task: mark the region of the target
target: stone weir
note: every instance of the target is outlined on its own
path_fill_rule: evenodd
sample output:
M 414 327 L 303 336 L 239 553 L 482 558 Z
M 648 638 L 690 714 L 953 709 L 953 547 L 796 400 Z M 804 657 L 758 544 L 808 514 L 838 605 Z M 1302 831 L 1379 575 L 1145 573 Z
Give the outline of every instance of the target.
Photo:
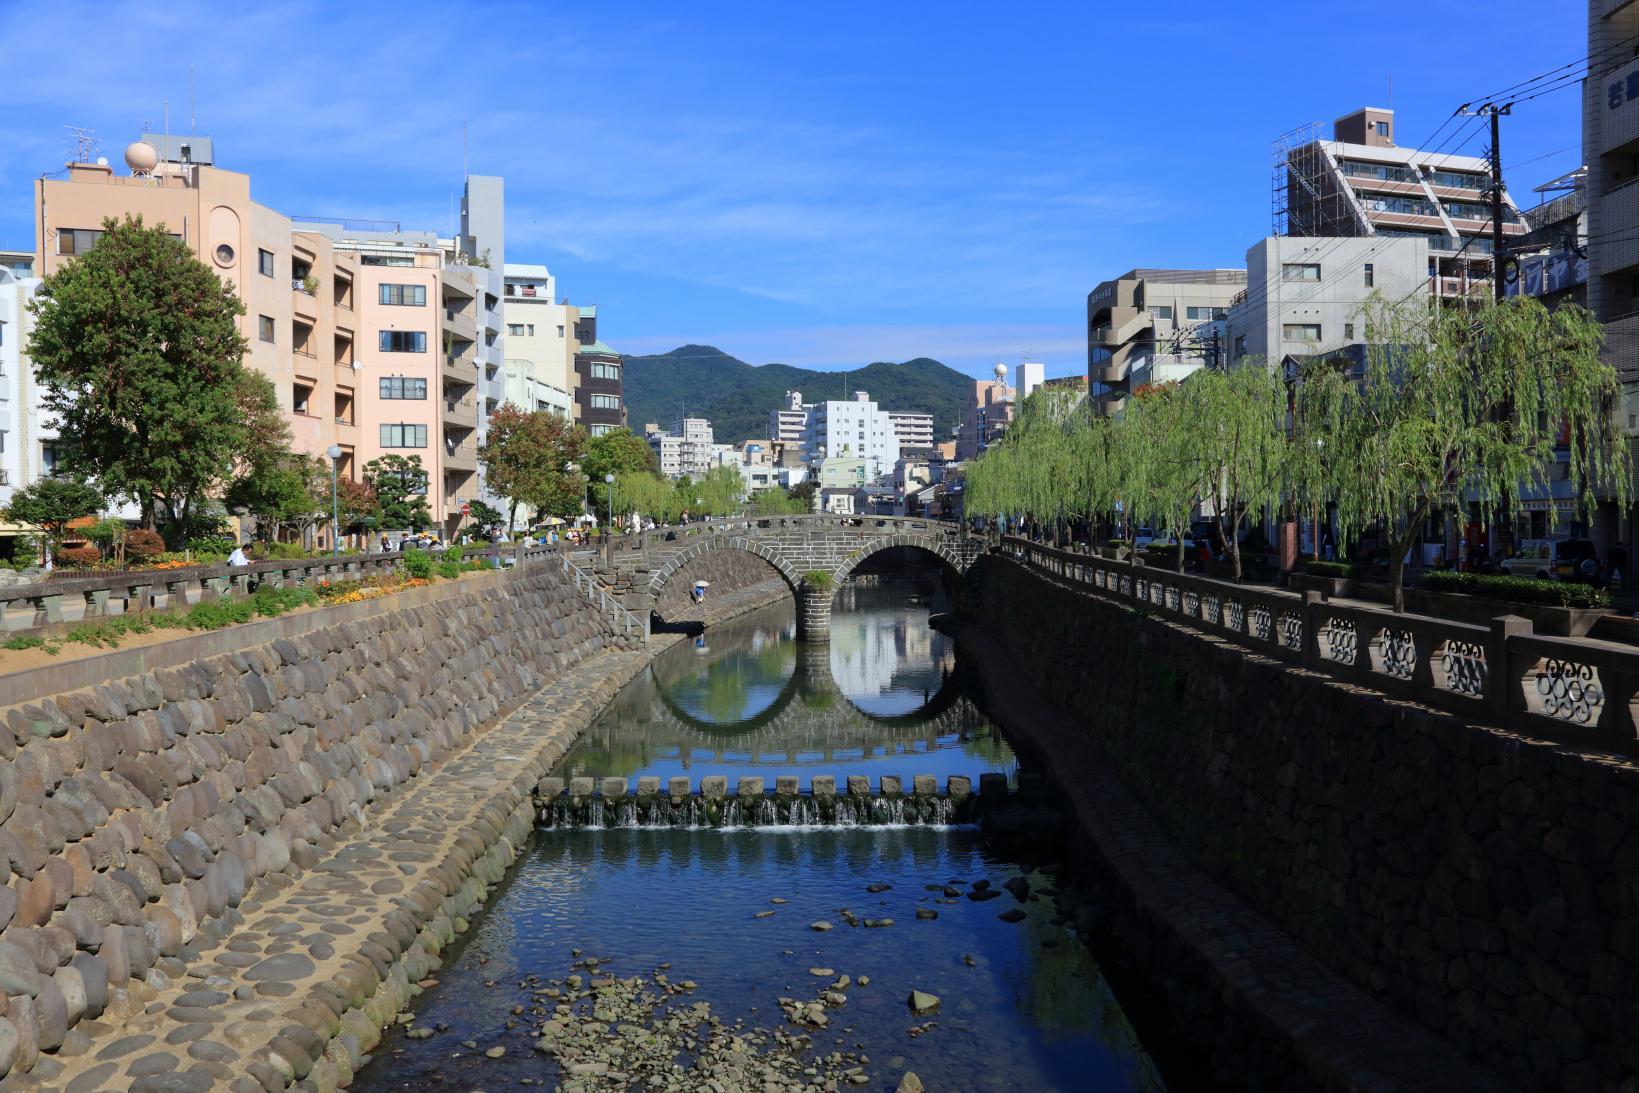
M 633 794 L 625 777 L 542 778 L 534 791 L 538 825 L 548 829 L 587 828 L 706 828 L 828 826 L 847 827 L 962 824 L 976 822 L 985 811 L 1006 802 L 1010 791 L 1004 774 L 981 774 L 977 795 L 968 776 L 950 775 L 942 793 L 935 775 L 914 775 L 908 794 L 900 776 L 881 775 L 875 793 L 867 776 L 846 776 L 841 795 L 835 776 L 813 776 L 808 792 L 801 792 L 796 776 L 777 776 L 771 789 L 763 776 L 741 776 L 731 794 L 726 776 L 702 776 L 697 792 L 691 779 L 683 775 L 668 779 L 663 789 L 660 777 L 639 777 Z

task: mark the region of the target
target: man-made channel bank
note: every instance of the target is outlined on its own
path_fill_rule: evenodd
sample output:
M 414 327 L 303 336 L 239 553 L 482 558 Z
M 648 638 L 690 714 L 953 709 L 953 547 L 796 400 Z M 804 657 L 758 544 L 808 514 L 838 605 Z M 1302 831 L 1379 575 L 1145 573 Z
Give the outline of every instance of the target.
M 1219 991 L 1248 1027 L 1289 1045 L 1295 1068 L 1334 1088 L 1477 1088 L 1484 1075 L 1449 1071 L 1454 1057 L 1412 1025 L 1413 1020 L 1520 1088 L 1566 1090 L 1628 1089 L 1639 1070 L 1639 1030 L 1630 1019 L 1639 1003 L 1638 769 L 1626 762 L 1532 741 L 1317 676 L 1140 613 L 993 555 L 978 564 L 979 616 L 963 630 L 967 660 L 984 673 L 994 712 L 1020 741 L 1039 748 L 1070 795 L 1105 867 L 1128 894 L 1127 917 L 1155 947 L 1143 960 L 1177 969 L 1163 984 L 1182 1023 L 1208 1009 L 1202 991 Z M 1226 1027 L 1209 1036 L 1216 1067 L 1234 1068 L 1247 1043 Z
M 278 1089 L 299 1081 L 323 1090 L 341 1085 L 516 854 L 534 825 L 529 793 L 581 729 L 670 637 L 643 647 L 551 558 L 521 571 L 499 572 L 0 678 L 0 692 L 17 704 L 0 710 L 0 844 L 8 874 L 0 893 L 0 1067 L 8 1087 L 76 1090 Z M 771 586 L 726 597 L 725 610 L 746 609 L 785 591 Z

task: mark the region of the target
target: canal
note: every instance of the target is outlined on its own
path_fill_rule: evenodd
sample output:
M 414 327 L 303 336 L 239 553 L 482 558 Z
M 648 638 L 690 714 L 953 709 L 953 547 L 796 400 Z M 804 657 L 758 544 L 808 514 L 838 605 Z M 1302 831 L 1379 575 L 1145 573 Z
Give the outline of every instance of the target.
M 979 826 L 781 824 L 724 828 L 622 827 L 541 829 L 447 957 L 437 981 L 386 1037 L 354 1085 L 363 1090 L 446 1088 L 695 1089 L 895 1088 L 960 1089 L 1152 1090 L 1165 1084 L 1086 943 L 1064 924 L 1056 841 L 1001 843 Z M 952 642 L 927 626 L 939 592 L 913 581 L 893 580 L 839 588 L 828 646 L 797 642 L 793 604 L 772 605 L 677 644 L 620 694 L 562 761 L 557 774 L 671 778 L 798 775 L 805 790 L 812 775 L 915 777 L 999 773 L 1016 780 L 1019 760 L 956 675 Z

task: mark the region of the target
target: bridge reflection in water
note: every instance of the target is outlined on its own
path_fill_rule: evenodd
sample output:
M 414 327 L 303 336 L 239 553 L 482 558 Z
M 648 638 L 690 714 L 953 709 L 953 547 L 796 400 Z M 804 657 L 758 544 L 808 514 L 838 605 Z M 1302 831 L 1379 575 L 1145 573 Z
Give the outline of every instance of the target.
M 935 598 L 913 582 L 846 586 L 836 592 L 830 644 L 797 642 L 795 608 L 788 600 L 715 627 L 659 657 L 644 680 L 628 688 L 581 737 L 559 770 L 571 774 L 640 776 L 764 774 L 771 779 L 778 774 L 838 774 L 966 775 L 1014 769 L 1013 752 L 968 698 L 954 672 L 954 649 L 949 639 L 926 626 Z

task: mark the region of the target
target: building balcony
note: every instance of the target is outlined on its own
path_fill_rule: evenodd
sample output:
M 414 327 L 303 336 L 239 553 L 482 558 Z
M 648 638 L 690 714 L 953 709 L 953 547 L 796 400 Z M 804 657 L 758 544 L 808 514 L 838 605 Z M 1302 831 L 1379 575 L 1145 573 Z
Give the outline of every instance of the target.
M 447 443 L 443 467 L 446 473 L 453 472 L 477 473 L 477 445 L 469 439 L 452 445 Z
M 476 343 L 478 339 L 477 325 L 470 307 L 464 312 L 451 307 L 445 307 L 443 313 L 442 330 L 458 339 Z
M 295 317 L 313 322 L 317 321 L 318 312 L 317 297 L 312 293 L 308 292 L 302 281 L 295 279 L 292 283 L 292 310 Z
M 1127 380 L 1131 372 L 1132 363 L 1130 358 L 1124 358 L 1119 361 L 1113 361 L 1102 367 L 1094 369 L 1093 381 L 1109 384 L 1121 383 Z
M 442 359 L 441 374 L 443 378 L 460 384 L 475 385 L 478 379 L 478 367 L 470 348 L 459 355 L 445 354 Z

